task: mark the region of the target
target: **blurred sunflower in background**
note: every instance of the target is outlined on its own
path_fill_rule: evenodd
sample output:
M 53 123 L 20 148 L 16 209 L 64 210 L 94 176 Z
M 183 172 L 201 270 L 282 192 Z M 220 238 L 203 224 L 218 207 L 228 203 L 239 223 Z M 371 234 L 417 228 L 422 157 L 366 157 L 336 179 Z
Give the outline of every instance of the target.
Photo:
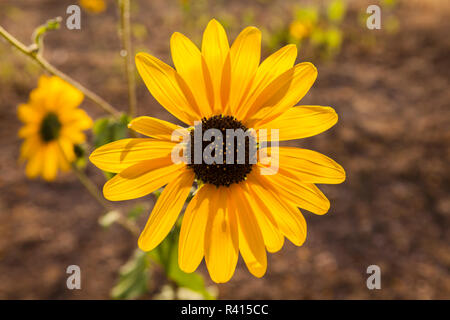
M 79 2 L 82 7 L 87 11 L 93 13 L 100 13 L 106 10 L 106 4 L 104 0 L 80 0 Z
M 78 108 L 84 97 L 83 93 L 58 77 L 41 76 L 36 89 L 32 90 L 28 103 L 18 105 L 18 118 L 24 124 L 17 135 L 24 140 L 20 152 L 20 161 L 27 161 L 26 170 L 27 177 L 34 178 L 40 175 L 47 181 L 54 180 L 59 169 L 67 172 L 70 168 L 70 163 L 75 160 L 74 145 L 85 142 L 85 136 L 82 131 L 92 127 L 93 122 L 86 112 Z
M 199 188 L 185 210 L 179 241 L 179 267 L 187 273 L 194 272 L 204 257 L 212 280 L 219 283 L 228 281 L 233 275 L 240 252 L 250 272 L 257 277 L 264 276 L 267 266 L 266 250 L 274 253 L 282 248 L 285 237 L 299 247 L 306 240 L 306 223 L 299 207 L 317 214 L 326 214 L 331 204 L 314 183 L 342 183 L 345 179 L 344 168 L 329 158 L 314 151 L 282 146 L 276 152 L 279 159 L 279 170 L 263 176 L 260 171 L 271 167 L 261 158 L 255 165 L 248 161 L 243 164 L 217 164 L 172 162 L 171 153 L 178 143 L 170 138 L 175 130 L 184 130 L 180 126 L 151 117 L 138 117 L 129 124 L 130 128 L 148 137 L 119 140 L 100 147 L 91 154 L 90 159 L 99 169 L 117 174 L 104 185 L 103 192 L 106 199 L 118 201 L 142 197 L 166 185 L 157 202 L 138 241 L 139 247 L 146 252 L 152 250 L 163 240 L 173 227 L 195 181 Z M 172 114 L 187 125 L 191 138 L 197 131 L 215 128 L 224 133 L 226 129 L 279 129 L 279 140 L 299 139 L 319 134 L 337 123 L 337 115 L 332 108 L 319 106 L 294 106 L 308 91 L 317 77 L 317 69 L 309 62 L 294 65 L 297 55 L 296 45 L 285 46 L 260 63 L 261 32 L 255 27 L 245 27 L 230 47 L 223 25 L 212 19 L 204 32 L 201 52 L 186 36 L 175 32 L 171 39 L 171 53 L 176 70 L 149 54 L 139 53 L 136 57 L 137 68 L 147 87 L 156 100 Z M 185 147 L 183 153 L 193 155 L 193 148 Z M 269 147 L 266 154 L 273 155 L 275 149 Z M 201 121 L 202 129 L 194 125 L 194 121 Z M 269 135 L 265 140 L 278 139 Z
M 289 33 L 291 37 L 295 40 L 300 41 L 305 38 L 310 34 L 313 27 L 311 23 L 308 21 L 304 22 L 296 20 L 289 25 Z

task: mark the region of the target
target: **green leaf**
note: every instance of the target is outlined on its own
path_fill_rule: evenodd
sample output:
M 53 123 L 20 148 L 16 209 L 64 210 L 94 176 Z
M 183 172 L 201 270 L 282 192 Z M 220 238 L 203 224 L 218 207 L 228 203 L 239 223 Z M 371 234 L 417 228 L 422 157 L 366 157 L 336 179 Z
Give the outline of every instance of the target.
M 97 148 L 105 144 L 121 139 L 128 137 L 128 123 L 132 120 L 129 116 L 123 113 L 118 120 L 110 117 L 101 118 L 95 121 L 93 128 L 94 138 L 94 146 Z
M 73 148 L 76 157 L 74 161 L 74 162 L 77 167 L 81 169 L 85 168 L 87 163 L 86 150 L 86 145 L 84 144 L 75 144 Z
M 119 119 L 115 119 L 111 117 L 100 118 L 94 122 L 93 130 L 94 138 L 94 147 L 97 148 L 108 143 L 121 139 L 128 138 L 128 123 L 132 120 L 127 114 L 122 114 Z M 113 173 L 105 172 L 104 173 L 107 179 L 111 179 L 114 175 Z
M 326 41 L 326 34 L 322 29 L 318 28 L 315 28 L 311 34 L 311 43 L 315 46 L 319 46 L 323 45 Z
M 45 33 L 51 30 L 56 30 L 60 28 L 60 24 L 62 20 L 61 16 L 56 18 L 47 20 L 45 24 L 41 25 L 34 30 L 32 36 L 32 38 L 36 48 L 35 50 L 37 51 L 42 48 L 42 43 Z
M 145 206 L 141 204 L 137 204 L 129 211 L 127 216 L 129 220 L 134 220 L 136 219 L 141 215 L 147 210 Z
M 314 6 L 310 6 L 310 7 L 303 8 L 299 8 L 295 10 L 295 20 L 297 20 L 304 23 L 307 22 L 311 23 L 312 25 L 316 24 L 319 18 L 319 12 L 318 8 Z
M 333 0 L 329 5 L 327 9 L 327 11 L 328 19 L 333 22 L 338 22 L 342 21 L 342 20 L 345 15 L 346 10 L 346 6 L 344 2 L 341 0 Z
M 382 0 L 381 3 L 382 6 L 390 9 L 394 8 L 397 4 L 397 0 Z
M 120 214 L 118 211 L 114 210 L 108 212 L 99 218 L 99 223 L 102 227 L 107 228 L 111 226 L 114 223 L 120 218 Z
M 326 42 L 327 44 L 329 49 L 332 50 L 336 50 L 340 48 L 342 41 L 342 33 L 339 29 L 333 28 L 332 28 L 325 32 Z
M 148 285 L 151 273 L 150 265 L 148 255 L 144 252 L 138 249 L 137 249 L 129 261 L 121 267 L 119 280 L 115 287 L 112 289 L 111 294 L 112 298 L 117 299 L 131 299 L 139 297 L 148 292 L 149 287 Z
M 149 254 L 154 260 L 161 264 L 168 278 L 176 283 L 179 287 L 186 288 L 190 290 L 201 294 L 204 299 L 210 300 L 215 298 L 214 295 L 209 292 L 205 286 L 203 277 L 197 273 L 186 273 L 181 270 L 178 265 L 178 243 L 180 226 L 178 222 L 166 238 L 156 249 L 152 250 Z

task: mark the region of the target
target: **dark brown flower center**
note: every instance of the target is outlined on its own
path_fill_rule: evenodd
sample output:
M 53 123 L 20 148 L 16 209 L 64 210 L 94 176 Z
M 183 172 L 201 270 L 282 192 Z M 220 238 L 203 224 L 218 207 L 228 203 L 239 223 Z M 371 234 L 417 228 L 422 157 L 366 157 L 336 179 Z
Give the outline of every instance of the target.
M 238 183 L 245 180 L 247 175 L 251 172 L 254 163 L 256 163 L 256 142 L 255 138 L 242 123 L 235 118 L 231 116 L 216 115 L 207 119 L 203 118 L 200 124 L 195 125 L 193 130 L 190 133 L 190 138 L 187 145 L 188 155 L 188 165 L 194 172 L 197 179 L 204 183 L 208 183 L 218 186 L 228 186 L 234 183 Z
M 61 124 L 56 114 L 52 112 L 50 112 L 46 114 L 41 123 L 40 130 L 40 135 L 43 141 L 48 142 L 56 139 L 59 137 L 61 126 Z

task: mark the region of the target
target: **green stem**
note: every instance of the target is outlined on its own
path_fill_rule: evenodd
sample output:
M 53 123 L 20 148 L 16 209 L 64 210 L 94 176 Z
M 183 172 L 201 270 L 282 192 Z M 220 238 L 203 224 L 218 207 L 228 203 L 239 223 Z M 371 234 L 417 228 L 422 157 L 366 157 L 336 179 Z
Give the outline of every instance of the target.
M 133 119 L 136 114 L 136 88 L 134 72 L 134 67 L 132 59 L 131 35 L 130 28 L 130 0 L 119 0 L 120 22 L 120 36 L 122 44 L 121 56 L 124 58 L 124 62 L 125 70 L 127 78 L 128 92 L 129 104 L 129 114 Z
M 109 203 L 105 201 L 101 193 L 91 180 L 87 176 L 84 172 L 77 167 L 73 162 L 72 164 L 72 169 L 81 183 L 93 197 L 107 212 L 113 210 Z M 135 236 L 139 236 L 139 228 L 134 224 L 124 217 L 122 213 L 116 209 L 115 210 L 119 212 L 120 216 L 117 221 L 121 225 L 128 230 Z
M 71 166 L 72 170 L 80 182 L 86 189 L 93 198 L 103 207 L 106 212 L 112 211 L 113 209 L 111 205 L 104 199 L 100 191 L 96 186 L 83 171 L 78 168 L 74 163 L 69 161 L 61 145 L 58 145 L 64 158 Z M 135 237 L 139 236 L 139 228 L 134 224 L 123 216 L 122 212 L 115 210 L 119 212 L 120 216 L 117 222 L 132 233 Z
M 93 92 L 82 85 L 77 81 L 72 78 L 56 68 L 47 61 L 38 51 L 36 46 L 31 46 L 27 47 L 4 29 L 4 28 L 0 26 L 0 36 L 7 40 L 10 44 L 21 52 L 35 61 L 45 70 L 51 74 L 56 76 L 64 80 L 83 92 L 85 96 L 91 100 L 99 106 L 106 112 L 110 114 L 118 119 L 119 111 L 112 106 L 102 98 Z

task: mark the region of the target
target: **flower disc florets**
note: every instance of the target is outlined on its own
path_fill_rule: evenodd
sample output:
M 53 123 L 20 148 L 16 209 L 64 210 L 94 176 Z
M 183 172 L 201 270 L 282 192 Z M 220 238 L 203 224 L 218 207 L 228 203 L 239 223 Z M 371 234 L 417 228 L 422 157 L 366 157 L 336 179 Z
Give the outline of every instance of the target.
M 197 179 L 204 183 L 212 184 L 218 186 L 229 186 L 234 183 L 238 183 L 245 180 L 247 175 L 252 171 L 253 164 L 256 163 L 256 140 L 253 134 L 238 120 L 232 116 L 215 115 L 209 118 L 203 118 L 201 122 L 191 131 L 187 149 L 188 167 L 194 170 Z

